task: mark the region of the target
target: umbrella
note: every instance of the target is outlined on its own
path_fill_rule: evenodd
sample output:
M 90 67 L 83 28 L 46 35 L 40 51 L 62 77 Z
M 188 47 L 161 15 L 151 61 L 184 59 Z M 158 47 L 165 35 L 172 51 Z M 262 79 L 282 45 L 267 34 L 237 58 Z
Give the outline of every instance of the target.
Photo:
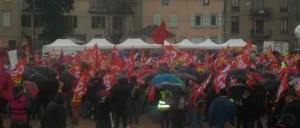
M 146 83 L 150 81 L 156 76 L 159 74 L 155 73 L 153 74 L 148 74 L 142 77 L 142 80 L 146 82 Z
M 259 84 L 264 86 L 265 90 L 270 92 L 277 91 L 277 90 L 281 83 L 281 81 L 277 79 L 264 79 L 260 81 L 259 80 Z
M 29 94 L 32 98 L 36 97 L 37 93 L 38 95 L 39 90 L 37 86 L 34 82 L 26 81 L 24 81 L 22 85 L 23 85 L 25 89 L 27 94 Z
M 250 72 L 248 70 L 244 69 L 236 69 L 229 71 L 229 73 L 227 77 L 229 79 L 247 79 L 247 74 Z
M 271 71 L 264 71 L 260 73 L 260 75 L 262 78 L 269 79 L 276 79 L 277 77 L 277 75 Z
M 132 71 L 134 72 L 130 75 L 133 76 L 137 76 L 138 78 L 142 78 L 144 76 L 148 74 L 156 74 L 157 72 L 157 70 L 149 69 L 142 69 L 138 70 Z
M 157 88 L 160 89 L 166 89 L 172 91 L 185 91 L 185 85 L 183 81 L 178 77 L 173 74 L 160 74 L 158 75 L 151 80 L 151 84 Z
M 38 74 L 37 70 L 34 69 L 34 67 L 25 67 L 23 73 L 23 78 L 24 80 L 28 80 L 30 77 L 31 76 L 35 74 Z
M 183 80 L 193 80 L 197 81 L 198 80 L 197 77 L 192 75 L 188 73 L 176 73 L 173 75 L 175 75 Z
M 40 67 L 35 67 L 35 70 L 41 74 L 42 74 L 47 77 L 50 77 L 55 76 L 53 75 L 57 73 L 55 69 L 51 67 L 47 66 L 38 66 Z

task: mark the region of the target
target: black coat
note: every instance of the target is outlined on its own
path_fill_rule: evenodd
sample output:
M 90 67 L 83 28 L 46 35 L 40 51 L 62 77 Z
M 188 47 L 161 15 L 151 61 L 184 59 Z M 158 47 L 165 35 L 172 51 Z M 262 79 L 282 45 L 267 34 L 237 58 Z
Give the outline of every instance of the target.
M 286 114 L 290 114 L 289 113 L 293 115 L 294 117 L 295 119 L 296 117 L 295 123 L 296 121 L 299 128 L 300 124 L 300 102 L 299 100 L 295 100 L 290 102 L 283 108 L 282 115 Z M 287 119 L 290 120 L 291 120 L 291 118 Z
M 115 108 L 125 108 L 126 106 L 127 101 L 129 97 L 130 93 L 128 85 L 124 84 L 117 84 L 113 86 L 112 87 L 110 91 L 111 95 L 112 106 Z
M 104 97 L 100 97 L 100 98 L 95 107 L 95 118 L 97 122 L 96 128 L 111 128 L 111 126 L 110 113 L 112 109 L 111 110 L 111 105 L 110 98 L 105 96 Z
M 41 120 L 42 128 L 66 128 L 66 122 L 67 116 L 64 105 L 64 98 L 62 94 L 57 94 L 60 96 L 56 96 L 55 101 L 51 101 L 47 106 L 44 112 L 44 114 Z

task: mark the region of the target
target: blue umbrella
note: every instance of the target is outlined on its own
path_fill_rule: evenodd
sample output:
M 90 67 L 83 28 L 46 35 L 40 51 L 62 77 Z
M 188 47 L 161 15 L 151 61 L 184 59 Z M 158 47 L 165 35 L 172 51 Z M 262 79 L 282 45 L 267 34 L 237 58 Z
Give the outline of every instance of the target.
M 176 75 L 172 74 L 160 74 L 156 76 L 151 80 L 151 84 L 157 88 L 162 90 L 179 91 L 184 91 L 186 90 L 184 82 L 178 77 Z

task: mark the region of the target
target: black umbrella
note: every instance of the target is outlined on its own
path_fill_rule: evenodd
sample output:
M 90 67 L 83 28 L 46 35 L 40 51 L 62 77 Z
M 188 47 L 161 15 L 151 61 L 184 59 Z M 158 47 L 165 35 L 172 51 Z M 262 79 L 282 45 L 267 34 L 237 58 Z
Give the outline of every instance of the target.
M 25 67 L 23 73 L 23 80 L 28 80 L 30 77 L 31 76 L 35 74 L 38 74 L 37 70 L 34 69 L 34 67 Z
M 265 79 L 276 79 L 277 77 L 277 75 L 271 71 L 264 71 L 260 73 L 260 76 Z
M 265 90 L 271 92 L 276 92 L 281 83 L 281 81 L 277 79 L 264 79 L 260 81 L 259 80 L 259 84 L 263 86 L 264 86 Z
M 41 74 L 42 74 L 47 77 L 51 77 L 55 75 L 57 73 L 55 69 L 51 67 L 47 66 L 39 66 L 34 68 L 36 69 L 35 70 Z
M 169 82 L 164 82 L 158 86 L 158 89 L 163 90 L 167 90 L 175 92 L 186 92 L 187 90 L 185 85 L 178 84 Z
M 246 80 L 247 78 L 247 74 L 250 72 L 248 70 L 244 69 L 236 69 L 229 71 L 229 73 L 227 77 L 229 79 L 242 79 Z

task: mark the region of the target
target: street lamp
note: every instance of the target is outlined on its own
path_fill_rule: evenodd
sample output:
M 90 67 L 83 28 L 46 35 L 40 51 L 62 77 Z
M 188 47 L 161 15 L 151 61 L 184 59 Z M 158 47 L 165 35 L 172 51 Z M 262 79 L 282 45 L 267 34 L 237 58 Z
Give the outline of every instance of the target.
M 298 25 L 297 25 L 294 31 L 295 37 L 297 38 L 298 44 L 299 45 L 298 48 L 300 48 L 300 24 Z
M 35 39 L 36 41 L 35 37 L 36 33 L 35 28 L 35 0 L 32 0 L 33 4 L 33 13 L 32 11 L 33 15 L 33 32 L 32 45 L 32 52 L 33 54 L 36 48 L 36 43 Z

